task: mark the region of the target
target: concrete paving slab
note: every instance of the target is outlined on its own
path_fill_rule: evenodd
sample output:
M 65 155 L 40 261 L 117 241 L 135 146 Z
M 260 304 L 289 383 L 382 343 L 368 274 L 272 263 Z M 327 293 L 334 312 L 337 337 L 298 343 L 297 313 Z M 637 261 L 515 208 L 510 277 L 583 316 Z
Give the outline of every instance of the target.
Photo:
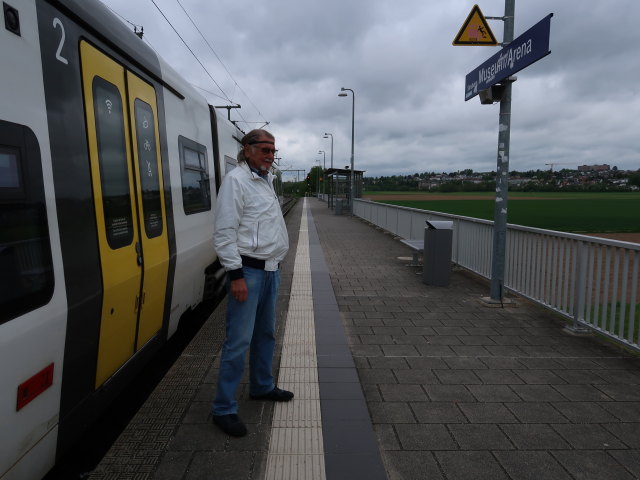
M 223 323 L 214 315 L 188 353 L 184 365 L 177 365 L 148 408 L 144 408 L 90 479 L 123 478 L 179 480 L 222 478 L 228 479 L 307 478 L 321 466 L 327 479 L 349 478 L 430 479 L 623 479 L 640 478 L 640 363 L 638 357 L 596 337 L 577 337 L 564 331 L 564 322 L 552 313 L 523 299 L 505 308 L 487 308 L 479 299 L 488 294 L 488 283 L 454 267 L 449 288 L 424 285 L 418 268 L 408 267 L 398 258 L 410 255 L 408 248 L 392 236 L 355 217 L 334 214 L 318 199 L 308 199 L 309 217 L 311 281 L 317 286 L 313 299 L 317 315 L 327 323 L 310 337 L 305 325 L 292 325 L 294 345 L 278 348 L 279 385 L 295 391 L 300 404 L 275 418 L 273 404 L 248 400 L 246 378 L 240 392 L 241 414 L 250 427 L 250 434 L 244 439 L 231 439 L 212 426 L 207 414 L 217 378 L 216 347 Z M 283 262 L 278 312 L 280 340 L 291 301 L 293 262 L 291 256 Z M 297 246 L 302 209 L 299 203 L 288 220 L 291 248 Z M 318 412 L 330 420 L 307 425 L 308 412 Z M 295 303 L 290 309 L 300 308 L 301 318 L 310 312 Z M 315 343 L 316 365 L 307 347 Z M 268 460 L 270 441 L 278 452 Z M 266 467 L 270 460 L 278 474 Z

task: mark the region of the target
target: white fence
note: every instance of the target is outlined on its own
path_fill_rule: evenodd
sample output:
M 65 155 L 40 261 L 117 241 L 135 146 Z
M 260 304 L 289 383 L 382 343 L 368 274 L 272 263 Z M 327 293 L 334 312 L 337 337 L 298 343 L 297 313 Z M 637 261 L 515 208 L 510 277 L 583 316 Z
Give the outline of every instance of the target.
M 508 224 L 507 229 L 504 281 L 505 288 L 553 310 L 574 321 L 574 325 L 593 329 L 633 349 L 640 350 L 638 334 L 640 321 L 640 309 L 637 303 L 640 299 L 639 282 L 640 244 Z M 479 219 L 359 200 L 354 200 L 354 215 L 405 239 L 424 239 L 425 220 L 453 220 L 452 262 L 488 279 L 491 275 L 493 240 L 493 222 Z

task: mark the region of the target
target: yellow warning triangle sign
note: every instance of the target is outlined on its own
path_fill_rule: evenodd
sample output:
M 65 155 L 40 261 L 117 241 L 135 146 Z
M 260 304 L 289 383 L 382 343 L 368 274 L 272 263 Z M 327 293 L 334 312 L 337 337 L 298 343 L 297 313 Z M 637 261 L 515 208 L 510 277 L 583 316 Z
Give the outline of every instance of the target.
M 454 45 L 469 45 L 494 46 L 498 43 L 478 5 L 474 5 L 470 13 L 452 43 Z

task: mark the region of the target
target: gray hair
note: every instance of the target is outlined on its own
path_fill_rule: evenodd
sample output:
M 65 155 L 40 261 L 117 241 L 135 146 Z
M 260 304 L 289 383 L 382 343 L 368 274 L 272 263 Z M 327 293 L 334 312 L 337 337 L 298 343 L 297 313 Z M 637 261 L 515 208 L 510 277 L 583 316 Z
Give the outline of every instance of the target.
M 255 142 L 262 137 L 267 137 L 275 141 L 275 137 L 269 132 L 265 130 L 261 129 L 254 129 L 246 134 L 241 140 L 241 144 L 243 148 L 239 152 L 237 157 L 238 163 L 246 162 L 247 160 L 244 154 L 244 146 L 249 145 Z

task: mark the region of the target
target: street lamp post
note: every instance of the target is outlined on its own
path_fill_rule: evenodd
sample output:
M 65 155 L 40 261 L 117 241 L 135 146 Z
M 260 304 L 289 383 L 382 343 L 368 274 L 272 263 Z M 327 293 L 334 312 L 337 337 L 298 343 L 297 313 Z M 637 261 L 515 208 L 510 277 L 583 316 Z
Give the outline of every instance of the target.
M 319 198 L 320 188 L 320 176 L 318 171 L 321 169 L 320 164 L 320 160 L 318 159 L 316 159 L 317 165 L 318 163 L 317 180 L 317 193 Z
M 354 131 L 355 109 L 355 94 L 353 90 L 348 88 L 341 87 L 341 92 L 337 95 L 343 97 L 349 96 L 344 92 L 350 91 L 352 95 L 352 120 L 351 143 L 351 159 L 350 166 L 351 170 L 350 175 L 350 195 L 349 204 L 351 215 L 353 215 L 353 208 L 354 186 Z
M 323 178 L 324 176 L 324 172 L 326 169 L 326 155 L 325 151 L 320 150 L 318 153 L 318 154 L 322 153 L 323 155 Z M 327 192 L 325 192 L 325 187 L 324 182 L 323 180 L 323 192 L 322 192 L 323 194 Z M 324 178 L 323 179 L 324 181 Z
M 333 168 L 333 135 L 330 133 L 325 133 L 323 138 L 331 138 L 331 150 L 330 163 L 330 167 Z
M 333 168 L 333 134 L 331 133 L 325 133 L 323 138 L 331 138 L 331 151 L 330 164 L 332 170 Z M 333 195 L 335 195 L 335 185 L 332 186 L 334 187 L 330 187 L 329 197 L 327 201 L 328 207 L 331 208 L 333 207 Z

